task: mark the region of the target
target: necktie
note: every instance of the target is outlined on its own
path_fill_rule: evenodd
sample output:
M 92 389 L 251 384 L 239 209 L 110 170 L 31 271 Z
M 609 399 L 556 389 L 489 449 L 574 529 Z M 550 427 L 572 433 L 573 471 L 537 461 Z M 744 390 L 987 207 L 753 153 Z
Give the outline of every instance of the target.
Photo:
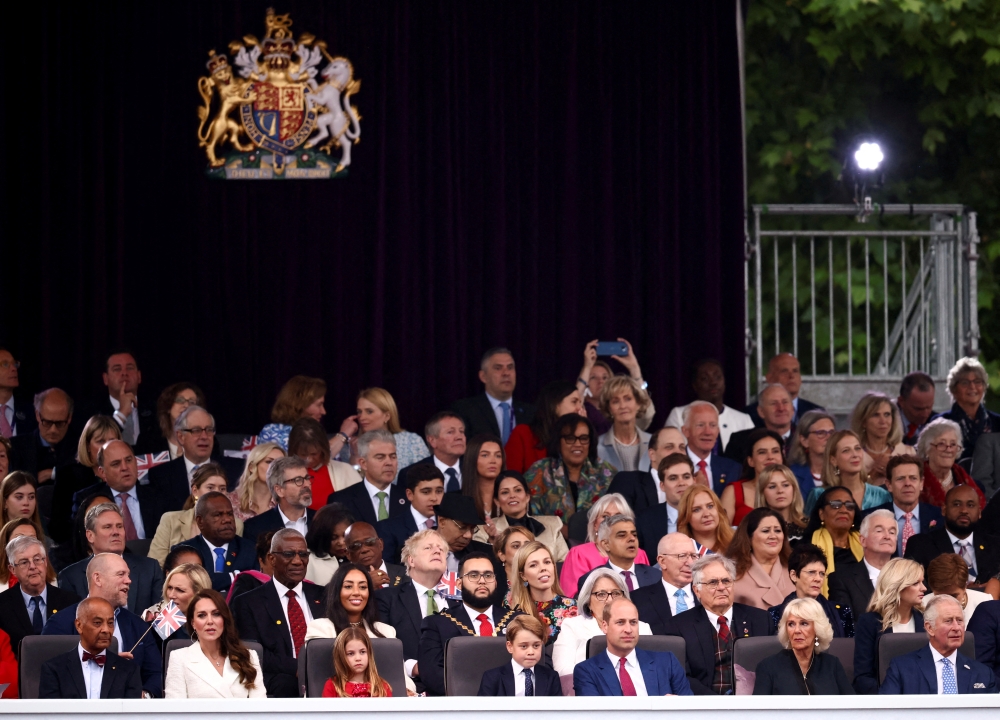
M 511 408 L 509 402 L 501 402 L 499 406 L 502 412 L 502 426 L 501 430 L 503 442 L 505 446 L 512 430 L 511 423 L 512 418 L 511 413 Z
M 955 676 L 951 661 L 946 658 L 942 658 L 942 694 L 958 694 L 957 685 Z
M 220 573 L 225 572 L 225 550 L 222 548 L 215 548 L 213 551 L 216 556 L 215 563 L 215 572 Z
M 126 541 L 138 540 L 137 533 L 131 513 L 127 503 L 128 495 L 125 493 L 119 493 L 117 497 L 119 501 L 122 512 L 124 528 L 125 528 Z
M 479 634 L 483 637 L 489 637 L 493 636 L 493 627 L 488 616 L 482 613 L 476 617 L 480 624 L 479 627 Z
M 445 491 L 450 493 L 455 492 L 460 492 L 461 488 L 456 470 L 453 468 L 449 468 L 446 470 L 447 482 Z
M 625 666 L 626 662 L 626 658 L 619 658 L 619 677 L 623 696 L 636 696 L 636 690 L 631 678 Z
M 386 499 L 388 494 L 384 492 L 377 492 L 375 495 L 379 501 L 377 516 L 377 520 L 385 520 L 389 518 Z
M 126 417 L 124 425 L 122 429 L 122 439 L 130 445 L 135 445 L 138 437 L 138 427 L 136 419 L 137 413 L 138 413 L 137 408 L 132 408 L 132 412 Z
M 916 423 L 911 423 L 907 431 L 905 438 L 907 440 L 911 440 L 915 439 L 918 427 Z
M 434 589 L 428 589 L 426 592 L 427 598 L 426 607 L 427 615 L 437 614 L 439 610 L 435 598 L 435 593 Z
M 687 604 L 686 597 L 683 589 L 677 589 L 673 596 L 676 598 L 676 612 L 679 613 L 685 611 L 689 609 Z
M 306 624 L 303 611 L 296 599 L 296 592 L 290 589 L 286 594 L 288 599 L 287 613 L 293 641 L 293 649 L 296 656 L 299 650 L 304 643 L 306 630 Z
M 960 554 L 966 562 L 969 568 L 970 576 L 975 576 L 975 556 L 970 542 L 966 541 L 964 542 L 960 541 L 957 543 L 959 546 L 958 554 Z
M 104 655 L 94 655 L 84 650 L 82 657 L 82 660 L 84 663 L 92 660 L 99 666 L 103 668 L 105 664 L 106 656 Z
M 708 484 L 707 466 L 707 462 L 704 460 L 699 460 L 697 467 L 698 467 L 698 473 L 703 477 L 705 484 Z
M 730 633 L 727 619 L 723 616 L 719 616 L 718 621 L 718 638 L 723 643 L 728 643 Z
M 525 696 L 528 697 L 534 696 L 533 677 L 533 671 L 529 668 L 523 670 L 524 675 L 525 679 Z
M 32 627 L 35 635 L 39 635 L 42 633 L 44 626 L 44 620 L 40 605 L 41 601 L 40 597 L 37 596 L 30 599 L 30 603 L 32 606 Z
M 436 525 L 434 521 L 434 520 L 433 516 L 432 518 L 428 518 L 424 523 L 427 529 L 435 529 Z
M 631 576 L 633 574 L 629 571 L 621 571 L 621 575 L 624 577 L 627 587 L 630 593 L 635 590 L 633 583 Z
M 901 544 L 902 551 L 901 555 L 905 553 L 907 542 L 915 533 L 912 523 L 913 513 L 907 511 L 904 515 L 905 519 L 902 531 L 902 537 Z
M 0 405 L 0 435 L 7 438 L 13 437 L 13 429 L 7 417 L 7 405 Z

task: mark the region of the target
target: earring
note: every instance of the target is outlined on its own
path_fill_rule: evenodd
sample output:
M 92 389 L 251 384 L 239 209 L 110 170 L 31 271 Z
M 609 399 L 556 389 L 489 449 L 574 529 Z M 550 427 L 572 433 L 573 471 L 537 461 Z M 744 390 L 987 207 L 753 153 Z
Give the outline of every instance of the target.
M 815 638 L 814 641 L 814 645 L 817 649 L 818 648 L 820 643 L 819 642 L 818 638 Z
M 528 588 L 529 586 L 529 584 L 526 580 L 523 584 L 525 588 Z

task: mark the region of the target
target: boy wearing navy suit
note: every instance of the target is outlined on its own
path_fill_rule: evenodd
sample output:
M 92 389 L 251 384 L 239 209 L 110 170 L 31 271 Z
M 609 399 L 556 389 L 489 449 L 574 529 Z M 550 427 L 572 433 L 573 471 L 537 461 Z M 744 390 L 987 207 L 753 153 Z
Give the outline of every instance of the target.
M 562 696 L 560 677 L 551 668 L 538 664 L 543 656 L 546 634 L 542 623 L 534 617 L 522 615 L 513 619 L 506 628 L 507 649 L 512 655 L 511 663 L 489 670 L 483 676 L 478 696 Z

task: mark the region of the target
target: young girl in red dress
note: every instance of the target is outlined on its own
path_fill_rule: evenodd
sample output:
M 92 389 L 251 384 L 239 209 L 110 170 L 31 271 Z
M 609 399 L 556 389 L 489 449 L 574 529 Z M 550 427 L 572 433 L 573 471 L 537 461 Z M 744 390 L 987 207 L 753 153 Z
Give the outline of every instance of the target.
M 333 652 L 334 675 L 326 681 L 322 694 L 323 697 L 392 697 L 391 687 L 379 676 L 367 633 L 363 627 L 350 627 L 339 633 Z

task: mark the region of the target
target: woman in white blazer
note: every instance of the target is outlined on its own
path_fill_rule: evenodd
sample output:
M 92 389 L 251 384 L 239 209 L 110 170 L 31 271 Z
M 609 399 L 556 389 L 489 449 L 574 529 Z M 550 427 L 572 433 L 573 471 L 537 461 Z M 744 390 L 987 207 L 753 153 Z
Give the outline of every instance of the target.
M 188 634 L 196 641 L 188 647 L 170 653 L 165 688 L 165 698 L 267 698 L 260 661 L 255 651 L 249 649 L 240 641 L 234 621 L 223 596 L 211 588 L 196 593 L 186 609 Z

